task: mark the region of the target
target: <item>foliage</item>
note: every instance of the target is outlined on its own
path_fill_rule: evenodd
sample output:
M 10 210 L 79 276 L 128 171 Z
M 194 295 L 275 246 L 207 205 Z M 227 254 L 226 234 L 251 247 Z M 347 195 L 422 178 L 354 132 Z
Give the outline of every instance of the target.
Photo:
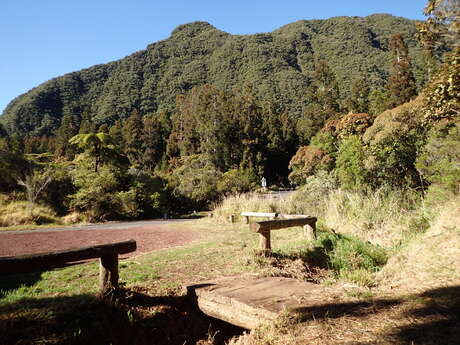
M 330 167 L 333 162 L 332 158 L 324 151 L 314 146 L 304 146 L 299 148 L 297 152 L 291 160 L 289 167 L 292 171 L 289 177 L 290 182 L 296 184 L 300 185 L 305 183 L 307 177 L 312 175 L 321 170 L 330 170 Z
M 395 187 L 409 186 L 414 187 L 420 186 L 421 182 L 420 177 L 414 164 L 417 157 L 424 143 L 425 137 L 425 128 L 421 126 L 423 119 L 423 99 L 419 97 L 415 100 L 404 104 L 396 108 L 388 110 L 379 115 L 374 121 L 373 125 L 367 129 L 363 136 L 363 141 L 368 147 L 368 154 L 365 158 L 365 166 L 370 174 L 369 179 L 372 185 L 377 186 L 387 185 Z
M 237 169 L 232 169 L 222 174 L 222 175 L 217 184 L 217 191 L 221 197 L 227 197 L 231 195 L 235 195 L 248 192 L 257 188 L 257 178 L 251 172 L 247 170 Z
M 298 121 L 297 127 L 299 138 L 301 143 L 307 143 L 311 138 L 324 124 L 327 120 L 334 117 L 340 111 L 339 98 L 339 89 L 336 77 L 334 73 L 324 59 L 320 60 L 315 63 L 315 69 L 313 73 L 312 80 L 306 91 L 305 99 L 308 105 L 305 107 L 302 115 Z
M 391 73 L 387 85 L 389 96 L 387 108 L 393 108 L 412 99 L 417 95 L 416 82 L 412 70 L 412 65 L 407 46 L 402 35 L 398 33 L 392 36 L 390 42 L 390 47 L 393 53 L 393 63 Z
M 438 202 L 442 202 L 460 193 L 460 121 L 448 122 L 440 123 L 431 130 L 428 136 L 427 142 L 423 149 L 423 152 L 417 157 L 416 165 L 417 169 L 426 180 L 431 183 L 428 194 L 429 199 Z
M 192 209 L 197 208 L 199 209 L 204 206 L 217 199 L 218 195 L 217 190 L 217 185 L 222 174 L 207 160 L 205 156 L 196 154 L 197 155 L 184 156 L 179 159 L 178 165 L 168 177 L 169 181 L 169 187 L 172 189 L 174 196 L 182 198 L 184 203 L 189 202 L 188 206 Z
M 342 186 L 346 189 L 350 189 L 354 190 L 363 189 L 369 182 L 368 177 L 368 173 L 364 167 L 364 163 L 366 155 L 366 150 L 359 136 L 355 135 L 351 135 L 342 141 L 340 145 L 336 160 L 336 168 L 335 170 L 338 178 Z
M 347 236 L 335 233 L 320 234 L 320 238 L 317 241 L 319 247 L 323 249 L 328 259 L 328 263 L 338 278 L 348 279 L 361 285 L 370 286 L 374 284 L 373 279 L 367 275 L 363 280 L 363 271 L 367 274 L 377 272 L 388 261 L 388 255 L 384 248 L 363 241 L 353 236 Z
M 350 97 L 346 101 L 346 107 L 350 113 L 369 113 L 369 103 L 370 89 L 367 81 L 365 77 L 358 77 L 352 82 L 351 87 Z
M 93 158 L 93 166 L 94 172 L 98 173 L 98 168 L 102 163 L 106 162 L 110 162 L 119 161 L 123 159 L 118 152 L 117 148 L 113 143 L 113 141 L 109 134 L 102 132 L 98 133 L 92 133 L 78 134 L 70 139 L 68 143 L 75 145 L 85 150 L 89 156 Z
M 111 166 L 103 165 L 95 172 L 90 163 L 88 156 L 82 154 L 76 157 L 78 166 L 70 172 L 73 183 L 77 189 L 76 193 L 70 196 L 70 208 L 78 212 L 84 212 L 88 214 L 90 221 L 97 221 L 115 219 L 123 214 L 120 209 L 122 201 L 119 197 L 118 193 L 123 191 L 121 180 L 120 171 Z
M 370 92 L 369 97 L 369 113 L 375 116 L 381 113 L 387 108 L 388 102 L 389 94 L 387 90 L 379 89 L 375 89 Z
M 424 10 L 425 15 L 428 17 L 426 21 L 418 24 L 418 37 L 427 48 L 431 51 L 435 50 L 439 45 L 444 44 L 451 48 L 456 48 L 460 47 L 460 6 L 457 0 L 429 0 L 427 5 Z
M 440 67 L 439 71 L 424 91 L 426 108 L 425 113 L 425 117 L 427 122 L 437 121 L 445 118 L 452 119 L 460 115 L 460 48 L 457 48 L 450 53 L 445 55 L 445 61 Z
M 27 171 L 29 167 L 29 163 L 23 156 L 16 153 L 1 149 L 0 150 L 0 192 L 11 192 L 17 188 L 17 179 L 23 176 L 23 174 Z

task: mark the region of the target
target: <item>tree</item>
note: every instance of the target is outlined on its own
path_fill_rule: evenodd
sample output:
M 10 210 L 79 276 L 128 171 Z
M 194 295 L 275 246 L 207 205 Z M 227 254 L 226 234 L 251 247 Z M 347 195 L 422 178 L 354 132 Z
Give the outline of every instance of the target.
M 340 111 L 339 98 L 339 87 L 334 73 L 325 60 L 320 60 L 316 62 L 312 80 L 306 92 L 306 101 L 308 104 L 304 110 L 302 116 L 298 121 L 297 125 L 297 129 L 301 144 L 307 144 L 311 138 L 324 124 L 328 119 L 332 118 Z
M 152 172 L 155 167 L 162 159 L 166 153 L 166 139 L 169 134 L 169 120 L 166 113 L 157 113 L 159 114 L 154 114 L 144 117 L 143 133 L 142 137 L 143 149 L 143 155 L 142 159 L 144 167 Z
M 347 189 L 356 190 L 362 189 L 368 181 L 368 173 L 364 166 L 364 162 L 366 155 L 364 146 L 359 136 L 355 135 L 351 135 L 344 139 L 340 145 L 336 160 L 336 170 L 337 176 L 342 186 Z
M 386 108 L 393 108 L 410 100 L 417 95 L 416 82 L 412 70 L 411 61 L 408 49 L 401 34 L 396 34 L 391 37 L 390 43 L 390 47 L 393 53 L 393 62 L 392 71 L 387 84 L 387 88 L 389 92 L 389 101 Z
M 27 174 L 24 179 L 18 179 L 18 184 L 25 187 L 28 201 L 32 204 L 36 204 L 35 203 L 38 197 L 52 180 L 51 176 L 46 171 L 42 172 L 35 171 L 31 174 Z
M 369 96 L 370 90 L 369 86 L 364 77 L 360 77 L 355 79 L 352 83 L 351 88 L 351 94 L 346 103 L 347 110 L 351 113 L 369 113 Z
M 100 164 L 105 161 L 112 159 L 116 156 L 117 152 L 115 147 L 112 142 L 111 137 L 105 133 L 101 132 L 99 133 L 95 133 L 79 134 L 73 137 L 68 142 L 73 145 L 78 145 L 78 147 L 84 149 L 93 159 L 93 166 L 94 172 L 97 172 Z
M 69 142 L 70 139 L 78 133 L 78 128 L 76 124 L 72 115 L 67 114 L 62 117 L 61 124 L 56 134 L 56 147 L 55 152 L 57 156 L 66 157 L 71 160 L 75 154 L 73 147 Z
M 126 155 L 130 161 L 131 165 L 138 166 L 142 164 L 143 148 L 142 138 L 143 136 L 143 123 L 140 115 L 138 111 L 134 110 L 128 118 L 125 123 L 123 129 L 124 147 L 124 151 Z
M 429 0 L 424 10 L 425 15 L 428 17 L 426 21 L 418 24 L 418 37 L 431 54 L 434 55 L 437 47 L 444 45 L 452 49 L 459 48 L 460 46 L 460 2 L 457 0 Z

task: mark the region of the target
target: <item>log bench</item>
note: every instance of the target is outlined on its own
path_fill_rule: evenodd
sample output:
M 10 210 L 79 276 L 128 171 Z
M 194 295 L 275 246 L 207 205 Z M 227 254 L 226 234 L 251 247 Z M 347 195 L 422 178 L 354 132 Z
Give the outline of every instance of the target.
M 271 251 L 271 247 L 270 232 L 273 230 L 277 230 L 292 227 L 298 226 L 302 226 L 304 230 L 304 235 L 310 240 L 314 240 L 316 237 L 316 224 L 317 218 L 315 217 L 288 215 L 283 216 L 291 219 L 281 219 L 265 221 L 250 223 L 249 228 L 260 235 L 260 248 L 265 252 Z
M 102 296 L 106 295 L 118 289 L 118 255 L 136 251 L 136 240 L 128 240 L 120 242 L 85 247 L 65 250 L 28 255 L 4 257 L 0 257 L 0 275 L 8 275 L 33 272 L 59 267 L 67 263 L 96 258 L 100 258 L 99 281 L 100 292 Z

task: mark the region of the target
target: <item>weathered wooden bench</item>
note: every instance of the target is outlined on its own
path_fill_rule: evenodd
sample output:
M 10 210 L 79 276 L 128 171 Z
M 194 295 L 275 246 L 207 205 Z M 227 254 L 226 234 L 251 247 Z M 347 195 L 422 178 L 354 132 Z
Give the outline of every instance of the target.
M 67 263 L 96 258 L 100 258 L 99 281 L 100 291 L 101 295 L 105 295 L 113 291 L 118 289 L 118 255 L 135 251 L 137 246 L 135 240 L 128 240 L 126 241 L 85 247 L 37 254 L 5 257 L 0 257 L 0 275 L 6 275 L 26 273 L 59 267 Z
M 289 219 L 281 219 L 265 221 L 250 223 L 249 227 L 253 232 L 259 233 L 260 237 L 260 249 L 266 252 L 271 251 L 271 239 L 270 232 L 273 230 L 277 230 L 292 227 L 298 226 L 302 226 L 304 230 L 304 235 L 310 240 L 314 240 L 316 237 L 316 224 L 317 218 L 313 217 L 297 215 L 279 215 L 285 218 Z
M 250 221 L 250 217 L 266 217 L 270 219 L 274 219 L 277 218 L 278 214 L 277 213 L 273 213 L 255 212 L 242 212 L 241 215 L 242 216 L 244 217 L 246 225 L 247 223 L 248 225 Z

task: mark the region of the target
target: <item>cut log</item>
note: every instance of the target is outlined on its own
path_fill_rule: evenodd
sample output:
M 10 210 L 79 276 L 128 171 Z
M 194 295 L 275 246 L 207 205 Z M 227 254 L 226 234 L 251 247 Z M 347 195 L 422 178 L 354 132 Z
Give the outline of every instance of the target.
M 250 229 L 255 232 L 260 233 L 267 231 L 280 229 L 297 226 L 302 226 L 306 225 L 315 226 L 317 219 L 316 217 L 306 217 L 304 218 L 299 218 L 279 220 L 274 220 L 257 222 L 250 224 Z
M 202 312 L 210 316 L 247 329 L 253 329 L 264 323 L 271 322 L 284 313 L 294 314 L 316 309 L 315 307 L 332 303 L 336 303 L 338 296 L 332 289 L 316 284 L 300 281 L 293 279 L 277 277 L 259 277 L 251 275 L 243 275 L 223 278 L 194 285 L 187 286 L 187 294 L 190 298 Z
M 80 248 L 49 252 L 30 255 L 26 255 L 7 257 L 0 257 L 0 275 L 26 273 L 58 267 L 68 262 L 72 262 L 94 258 L 101 258 L 107 255 L 122 254 L 132 252 L 136 250 L 136 240 L 128 240 L 121 242 L 113 243 Z

